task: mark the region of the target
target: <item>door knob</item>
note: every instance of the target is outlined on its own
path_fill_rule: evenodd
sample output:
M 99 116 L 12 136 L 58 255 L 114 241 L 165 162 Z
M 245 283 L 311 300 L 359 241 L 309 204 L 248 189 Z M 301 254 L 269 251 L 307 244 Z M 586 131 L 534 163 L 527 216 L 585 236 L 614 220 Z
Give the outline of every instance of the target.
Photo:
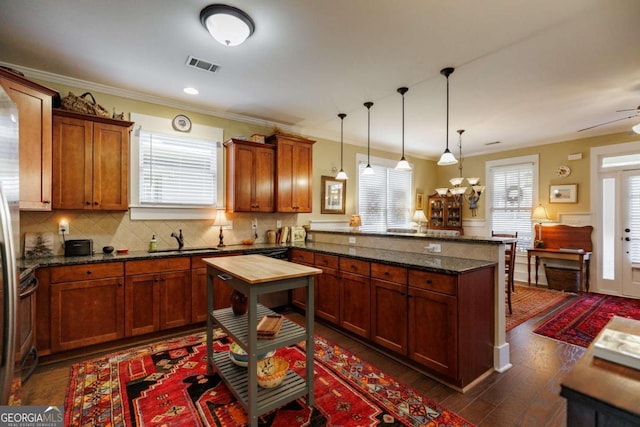
M 632 231 L 628 228 L 624 228 L 626 229 L 624 231 L 628 233 L 628 232 Z

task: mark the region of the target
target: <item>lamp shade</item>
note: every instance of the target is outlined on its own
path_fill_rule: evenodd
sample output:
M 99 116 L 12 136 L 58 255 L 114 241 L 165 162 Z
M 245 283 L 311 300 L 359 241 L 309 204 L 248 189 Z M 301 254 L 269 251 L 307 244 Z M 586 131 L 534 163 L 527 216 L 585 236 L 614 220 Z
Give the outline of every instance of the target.
M 549 220 L 548 212 L 547 211 L 545 207 L 540 204 L 538 207 L 536 207 L 532 213 L 531 218 L 532 220 L 540 222 Z
M 416 210 L 414 214 L 412 220 L 418 223 L 422 223 L 427 222 L 427 219 L 425 214 L 423 210 L 421 208 L 420 210 Z
M 349 226 L 352 227 L 358 227 L 362 225 L 361 218 L 361 216 L 359 215 L 351 215 L 350 218 Z
M 216 217 L 213 224 L 215 226 L 220 226 L 220 227 L 228 225 L 227 219 L 224 210 L 218 210 L 216 214 Z
M 201 11 L 200 18 L 202 25 L 206 28 L 216 41 L 226 46 L 236 46 L 244 42 L 255 31 L 255 25 L 251 17 L 241 10 L 231 6 L 220 4 L 214 4 L 206 7 Z
M 640 123 L 635 125 L 632 128 L 633 132 L 637 133 L 635 134 L 640 134 Z

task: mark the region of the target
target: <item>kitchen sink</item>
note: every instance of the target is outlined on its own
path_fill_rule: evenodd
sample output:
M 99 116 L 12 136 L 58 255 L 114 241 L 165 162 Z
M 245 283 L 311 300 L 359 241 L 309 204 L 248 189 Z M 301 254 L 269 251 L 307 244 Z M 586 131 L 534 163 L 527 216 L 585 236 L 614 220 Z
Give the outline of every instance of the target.
M 165 249 L 150 251 L 150 253 L 164 253 L 164 254 L 168 253 L 185 254 L 205 252 L 215 251 L 219 251 L 219 248 L 213 247 L 204 247 L 200 248 L 183 248 L 179 250 L 177 249 Z

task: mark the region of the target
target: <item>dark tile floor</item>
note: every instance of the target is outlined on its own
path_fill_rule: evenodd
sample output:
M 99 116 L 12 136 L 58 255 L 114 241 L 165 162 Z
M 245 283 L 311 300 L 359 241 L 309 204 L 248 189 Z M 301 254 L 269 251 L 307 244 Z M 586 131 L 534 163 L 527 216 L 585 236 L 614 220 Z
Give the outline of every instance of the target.
M 479 426 L 566 426 L 566 400 L 559 396 L 561 381 L 584 352 L 583 348 L 552 340 L 533 334 L 532 330 L 562 307 L 572 302 L 574 298 L 569 298 L 561 304 L 525 322 L 507 333 L 507 340 L 510 344 L 512 368 L 503 373 L 493 373 L 466 393 L 461 394 L 423 375 L 320 323 L 316 323 L 316 333 L 356 354 L 406 384 Z M 78 359 L 71 359 L 40 366 L 22 390 L 23 405 L 63 405 L 69 374 L 69 367 Z M 290 317 L 295 320 L 302 320 L 300 315 L 291 312 Z

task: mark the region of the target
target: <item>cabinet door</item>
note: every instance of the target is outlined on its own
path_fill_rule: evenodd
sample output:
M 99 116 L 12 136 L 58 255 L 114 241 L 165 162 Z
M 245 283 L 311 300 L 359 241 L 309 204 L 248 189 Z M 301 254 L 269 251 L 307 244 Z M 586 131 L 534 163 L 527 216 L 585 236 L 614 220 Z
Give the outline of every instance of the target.
M 254 197 L 252 211 L 263 212 L 274 212 L 274 176 L 275 162 L 273 149 L 264 147 L 255 147 L 255 162 Z
M 160 301 L 159 326 L 160 330 L 168 329 L 189 324 L 191 321 L 191 294 L 190 271 L 179 271 L 165 273 L 158 275 L 160 291 L 159 293 Z
M 369 338 L 370 334 L 370 278 L 366 276 L 341 272 L 340 297 L 341 302 L 340 313 L 340 326 L 362 337 Z
M 191 269 L 191 287 L 192 285 L 191 294 L 191 323 L 197 323 L 207 321 L 207 269 L 204 268 Z
M 313 145 L 299 142 L 294 146 L 293 175 L 293 194 L 292 203 L 293 211 L 299 213 L 312 213 L 312 159 Z
M 409 298 L 408 335 L 408 356 L 415 361 L 454 380 L 457 379 L 457 299 L 453 296 L 410 287 L 408 289 Z
M 50 286 L 51 304 L 51 342 L 52 352 L 62 351 L 89 345 L 116 340 L 124 336 L 124 291 L 121 278 L 104 279 L 54 284 Z
M 254 167 L 255 150 L 251 147 L 241 145 L 237 145 L 231 148 L 236 150 L 233 165 L 227 165 L 231 169 L 235 179 L 233 190 L 235 202 L 232 210 L 239 212 L 250 212 L 254 204 L 253 200 L 255 175 L 253 171 Z
M 371 279 L 371 339 L 376 343 L 388 349 L 400 354 L 407 355 L 407 286 L 405 285 L 377 279 Z
M 92 123 L 84 120 L 54 115 L 53 119 L 52 186 L 52 201 L 53 209 L 92 209 L 92 143 Z
M 128 210 L 128 173 L 129 151 L 129 129 L 119 126 L 96 122 L 93 126 L 93 189 L 91 202 L 94 209 L 107 210 Z
M 52 137 L 52 109 L 51 94 L 42 92 L 35 89 L 7 79 L 0 78 L 0 83 L 17 107 L 19 115 L 19 165 L 20 175 L 19 190 L 20 198 L 19 207 L 23 210 L 32 210 L 51 211 Z
M 153 274 L 145 274 L 126 277 L 125 301 L 126 305 L 125 332 L 127 336 L 135 336 L 153 332 L 159 330 L 159 292 L 160 292 L 158 275 Z
M 316 317 L 323 319 L 339 326 L 340 318 L 340 280 L 338 275 L 338 271 L 334 269 L 318 267 L 322 269 L 323 273 L 319 275 L 315 276 L 315 313 Z M 303 296 L 306 291 L 303 288 Z

